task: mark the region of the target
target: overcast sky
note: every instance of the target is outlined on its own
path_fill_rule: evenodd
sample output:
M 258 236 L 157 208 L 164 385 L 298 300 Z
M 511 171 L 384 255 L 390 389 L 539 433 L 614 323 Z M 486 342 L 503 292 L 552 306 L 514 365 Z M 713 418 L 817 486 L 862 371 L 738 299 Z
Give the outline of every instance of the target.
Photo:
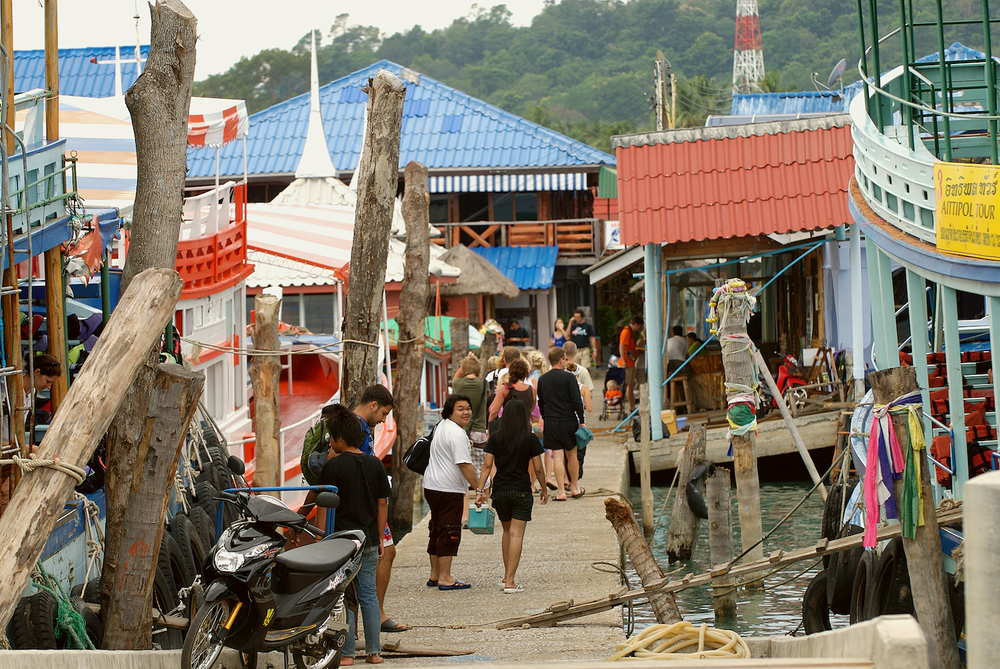
M 378 26 L 386 34 L 404 31 L 418 24 L 428 31 L 447 26 L 455 19 L 469 14 L 474 3 L 469 0 L 433 0 L 432 4 L 408 0 L 379 0 L 349 3 L 337 0 L 187 0 L 186 4 L 198 18 L 199 43 L 196 80 L 226 70 L 242 56 L 250 56 L 265 48 L 290 48 L 313 27 L 326 32 L 339 14 L 349 13 L 351 24 Z M 136 7 L 140 16 L 138 32 L 143 45 L 149 42 L 149 10 L 144 0 L 59 0 L 59 41 L 61 47 L 105 46 L 134 44 L 136 39 Z M 44 36 L 42 0 L 13 0 L 14 49 L 40 49 L 44 47 Z M 526 26 L 542 9 L 544 0 L 482 0 L 479 4 L 485 8 L 504 3 L 512 13 L 512 23 Z

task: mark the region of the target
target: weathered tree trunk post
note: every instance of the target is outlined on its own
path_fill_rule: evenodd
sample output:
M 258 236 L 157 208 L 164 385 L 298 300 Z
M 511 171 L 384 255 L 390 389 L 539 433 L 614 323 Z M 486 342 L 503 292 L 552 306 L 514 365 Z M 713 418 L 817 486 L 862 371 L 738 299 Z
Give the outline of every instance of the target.
M 746 284 L 737 278 L 718 289 L 712 303 L 717 303 L 718 323 L 726 382 L 728 413 L 730 420 L 741 426 L 747 423 L 746 400 L 754 382 L 754 365 L 751 351 L 752 343 L 747 335 L 746 326 L 753 311 L 754 300 L 746 291 Z M 742 545 L 744 549 L 758 543 L 747 555 L 747 561 L 763 560 L 762 528 L 760 500 L 760 487 L 755 449 L 756 431 L 750 430 L 744 434 L 731 436 L 736 481 Z M 746 580 L 746 590 L 762 590 L 764 586 L 763 578 Z
M 255 468 L 253 481 L 256 487 L 275 487 L 283 485 L 283 473 L 281 469 L 279 395 L 281 363 L 279 358 L 271 353 L 252 357 L 249 370 L 254 396 L 254 413 L 253 424 L 255 439 Z M 255 312 L 252 339 L 254 349 L 267 352 L 279 351 L 280 347 L 278 328 L 280 301 L 275 295 L 259 294 L 254 299 Z
M 159 340 L 162 327 L 173 314 L 183 284 L 174 270 L 153 269 L 137 276 L 123 295 L 104 332 L 64 400 L 63 409 L 56 415 L 36 453 L 37 460 L 57 460 L 82 468 L 87 462 L 112 419 L 119 404 L 127 399 L 127 392 L 137 371 L 145 362 L 147 353 Z M 46 467 L 26 474 L 16 489 L 6 512 L 0 520 L 0 573 L 7 575 L 0 591 L 0 628 L 5 627 L 52 530 L 77 481 L 65 472 Z
M 393 492 L 390 502 L 389 519 L 390 528 L 400 536 L 412 530 L 414 494 L 419 475 L 407 468 L 402 460 L 402 453 L 423 434 L 423 422 L 419 405 L 421 379 L 424 364 L 426 305 L 429 289 L 428 278 L 429 256 L 429 202 L 427 170 L 422 164 L 410 161 L 404 171 L 405 186 L 402 209 L 407 231 L 406 259 L 397 319 L 399 330 L 397 353 L 397 376 L 394 413 L 398 430 L 398 439 L 392 460 Z
M 481 377 L 485 378 L 487 373 L 492 370 L 488 369 L 488 358 L 497 354 L 497 344 L 496 335 L 492 332 L 487 331 L 483 336 L 483 341 L 480 349 Z
M 653 503 L 651 485 L 650 443 L 651 438 L 650 431 L 650 410 L 648 388 L 648 384 L 642 383 L 639 388 L 640 399 L 639 410 L 641 436 L 640 445 L 640 470 L 641 504 L 643 523 L 643 533 L 648 543 L 652 538 L 654 531 Z
M 451 346 L 450 377 L 451 379 L 458 370 L 464 358 L 468 356 L 469 350 L 469 319 L 465 318 L 453 318 L 450 324 Z
M 180 451 L 186 437 L 188 426 L 198 406 L 205 380 L 204 374 L 187 370 L 178 364 L 160 364 L 150 399 L 145 432 L 137 459 L 139 464 L 133 476 L 129 501 L 124 521 L 125 532 L 119 548 L 118 562 L 121 566 L 117 571 L 108 611 L 104 611 L 104 644 L 114 648 L 152 649 L 152 620 L 151 609 L 154 575 L 157 565 L 168 500 L 167 492 L 175 479 Z
M 716 467 L 712 475 L 708 477 L 706 485 L 706 499 L 708 510 L 710 555 L 712 564 L 716 566 L 726 565 L 733 559 L 733 542 L 732 537 L 730 491 L 731 487 L 729 470 L 723 467 Z M 713 581 L 713 598 L 716 621 L 735 619 L 737 598 L 735 579 L 728 576 L 720 576 Z
M 380 70 L 365 89 L 369 96 L 369 114 L 358 172 L 357 206 L 344 327 L 344 377 L 342 381 L 341 402 L 350 408 L 356 404 L 364 388 L 378 382 L 378 341 L 388 245 L 398 181 L 398 166 L 402 116 L 405 88 L 401 80 L 387 70 Z
M 605 501 L 606 517 L 611 523 L 621 543 L 630 557 L 644 587 L 648 584 L 664 577 L 662 570 L 656 561 L 633 516 L 631 509 L 625 502 L 613 497 L 607 497 Z M 673 593 L 650 594 L 649 599 L 658 623 L 672 623 L 682 621 Z
M 182 214 L 184 186 L 187 172 L 187 129 L 191 92 L 194 76 L 197 20 L 180 0 L 159 0 L 151 9 L 150 49 L 143 72 L 124 97 L 131 116 L 136 147 L 137 185 L 130 236 L 130 244 L 120 288 L 124 294 L 132 279 L 148 268 L 175 268 Z M 160 340 L 158 336 L 150 345 L 147 355 L 108 431 L 108 458 L 105 487 L 107 510 L 105 560 L 102 576 L 102 609 L 108 606 L 111 585 L 116 581 L 115 572 L 124 516 L 131 488 L 131 479 L 144 430 L 148 402 L 159 361 Z M 148 327 L 152 327 L 151 321 L 139 319 Z
M 801 436 L 785 401 L 778 388 L 762 355 L 759 350 L 755 350 L 753 354 L 754 362 L 758 371 L 758 378 L 763 379 L 769 388 L 791 434 L 793 440 L 813 483 L 820 484 L 818 490 L 823 500 L 826 501 L 827 493 L 825 487 L 821 482 L 821 477 Z
M 696 543 L 700 520 L 692 511 L 685 491 L 692 471 L 695 466 L 706 462 L 706 428 L 704 424 L 694 424 L 689 427 L 688 439 L 679 462 L 677 493 L 671 515 L 667 552 L 670 563 L 690 560 Z M 695 484 L 699 492 L 704 496 L 705 484 L 702 479 Z
M 958 669 L 961 665 L 958 653 L 953 616 L 951 610 L 939 531 L 930 479 L 930 468 L 924 448 L 915 453 L 910 446 L 906 413 L 890 415 L 900 447 L 908 462 L 915 457 L 920 464 L 922 507 L 924 525 L 916 527 L 915 539 L 902 538 L 915 611 L 928 643 L 928 654 L 932 665 L 946 669 Z M 896 367 L 870 373 L 868 377 L 876 404 L 887 404 L 919 388 L 914 367 Z M 904 482 L 901 478 L 893 480 L 893 488 L 897 501 L 902 499 Z

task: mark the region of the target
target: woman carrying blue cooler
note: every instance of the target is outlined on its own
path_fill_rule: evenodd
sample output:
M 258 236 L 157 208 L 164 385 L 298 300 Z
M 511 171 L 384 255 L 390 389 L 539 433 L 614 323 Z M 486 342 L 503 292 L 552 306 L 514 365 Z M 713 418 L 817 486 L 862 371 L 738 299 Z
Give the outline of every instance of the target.
M 523 588 L 515 583 L 515 575 L 520 559 L 526 523 L 531 520 L 533 497 L 528 471 L 530 464 L 539 480 L 545 480 L 542 458 L 544 451 L 538 438 L 533 434 L 529 414 L 523 402 L 513 399 L 504 404 L 504 413 L 498 420 L 496 429 L 491 431 L 485 449 L 485 461 L 481 472 L 476 501 L 477 509 L 485 500 L 484 487 L 490 471 L 495 465 L 496 472 L 493 478 L 492 505 L 503 527 L 502 552 L 504 567 L 504 578 L 500 584 L 505 594 L 522 592 Z M 547 490 L 543 487 L 540 493 L 540 502 L 544 505 L 548 500 Z

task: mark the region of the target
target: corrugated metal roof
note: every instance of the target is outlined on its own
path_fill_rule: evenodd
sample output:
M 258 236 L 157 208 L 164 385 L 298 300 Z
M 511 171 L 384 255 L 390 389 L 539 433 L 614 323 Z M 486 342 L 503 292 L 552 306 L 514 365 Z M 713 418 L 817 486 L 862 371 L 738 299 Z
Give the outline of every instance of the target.
M 103 47 L 65 48 L 59 50 L 59 86 L 61 95 L 99 98 L 110 97 L 116 94 L 115 78 L 116 70 L 116 48 L 120 62 L 121 92 L 129 89 L 138 77 L 140 71 L 134 61 L 135 45 Z M 45 50 L 14 50 L 15 92 L 23 92 L 34 89 L 45 89 Z M 140 56 L 144 61 L 149 51 L 149 45 L 140 46 Z
M 821 229 L 848 223 L 847 186 L 854 167 L 850 129 L 843 116 L 789 122 L 697 129 L 614 138 L 618 154 L 620 236 L 623 244 L 672 243 Z
M 434 79 L 410 71 L 397 64 L 384 60 L 320 87 L 320 100 L 328 147 L 335 166 L 340 171 L 352 171 L 358 165 L 367 95 L 360 90 L 379 69 L 389 70 L 404 80 L 406 86 L 399 165 L 404 166 L 411 160 L 419 161 L 431 170 L 570 167 L 614 163 L 615 157 L 469 96 Z M 306 93 L 251 115 L 247 146 L 249 175 L 295 173 L 304 147 L 309 119 L 309 97 Z M 215 176 L 215 151 L 189 152 L 189 177 L 206 178 Z M 220 151 L 220 170 L 223 175 L 243 175 L 242 145 L 230 145 Z
M 488 260 L 517 285 L 520 290 L 545 290 L 552 286 L 556 261 L 558 254 L 558 246 L 510 246 L 485 248 L 479 247 L 471 249 Z
M 247 253 L 248 262 L 254 266 L 254 272 L 246 279 L 246 287 L 251 288 L 264 288 L 272 286 L 292 287 L 335 286 L 339 281 L 332 270 L 318 267 L 254 249 L 249 249 Z

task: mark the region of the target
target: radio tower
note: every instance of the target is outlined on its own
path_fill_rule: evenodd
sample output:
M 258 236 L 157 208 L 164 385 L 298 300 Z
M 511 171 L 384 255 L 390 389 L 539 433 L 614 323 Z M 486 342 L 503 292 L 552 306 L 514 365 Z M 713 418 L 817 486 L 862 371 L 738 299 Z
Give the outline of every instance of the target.
M 735 93 L 746 93 L 759 92 L 765 76 L 757 0 L 737 0 L 733 76 L 733 88 Z

